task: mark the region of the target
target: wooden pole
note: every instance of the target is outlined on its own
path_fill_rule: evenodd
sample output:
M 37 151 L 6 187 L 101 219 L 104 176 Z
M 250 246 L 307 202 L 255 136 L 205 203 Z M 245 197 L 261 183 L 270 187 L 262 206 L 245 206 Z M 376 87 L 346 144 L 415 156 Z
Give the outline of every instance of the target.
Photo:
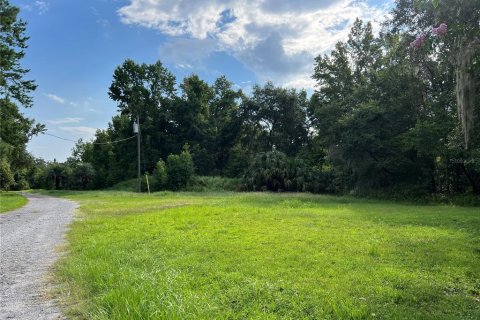
M 146 176 L 146 180 L 147 186 L 148 194 L 150 194 L 149 182 L 148 177 L 148 173 L 146 173 L 145 176 Z
M 137 116 L 138 131 L 137 136 L 137 146 L 138 162 L 137 167 L 138 165 L 137 172 L 138 177 L 137 188 L 137 192 L 140 193 L 141 191 L 141 156 L 140 145 L 141 141 L 140 132 L 140 121 L 138 113 Z

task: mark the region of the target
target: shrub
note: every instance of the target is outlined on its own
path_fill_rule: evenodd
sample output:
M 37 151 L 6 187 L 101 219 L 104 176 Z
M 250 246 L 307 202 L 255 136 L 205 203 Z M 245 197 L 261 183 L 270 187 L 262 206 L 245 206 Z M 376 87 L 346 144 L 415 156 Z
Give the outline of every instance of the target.
M 13 189 L 17 191 L 30 189 L 30 185 L 28 181 L 25 176 L 21 175 L 19 175 L 17 180 L 13 188 Z
M 14 178 L 14 176 L 11 170 L 10 165 L 6 159 L 2 158 L 0 160 L 0 190 L 9 190 L 11 186 L 15 183 Z
M 249 169 L 244 179 L 247 189 L 257 191 L 285 191 L 287 176 L 287 157 L 284 153 L 276 151 L 271 152 L 260 153 L 256 156 L 252 166 Z
M 192 147 L 192 151 L 191 155 L 192 155 L 193 162 L 195 166 L 197 174 L 204 175 L 210 175 L 215 168 L 214 154 L 205 149 L 201 147 L 197 144 Z
M 118 183 L 106 189 L 109 190 L 121 191 L 130 192 L 136 192 L 137 190 L 137 184 L 138 180 L 137 178 L 133 178 Z
M 188 150 L 188 146 L 178 155 L 170 154 L 167 159 L 166 165 L 167 177 L 167 188 L 174 190 L 178 190 L 186 187 L 190 183 L 194 173 L 194 167 L 191 155 Z
M 43 178 L 45 182 L 45 188 L 48 189 L 56 189 L 54 190 L 68 189 L 68 183 L 71 179 L 72 173 L 72 169 L 68 166 L 64 164 L 60 163 L 54 161 L 54 162 L 48 164 L 44 169 L 43 174 Z
M 326 193 L 333 192 L 333 174 L 329 171 L 322 171 L 321 167 L 309 166 L 302 158 L 288 158 L 283 152 L 273 151 L 274 152 L 259 153 L 255 158 L 253 164 L 243 178 L 242 189 L 257 191 L 275 191 L 279 192 L 284 191 Z
M 83 163 L 79 163 L 74 167 L 73 172 L 73 182 L 71 187 L 78 189 L 84 190 L 88 189 L 92 189 L 94 180 L 96 173 L 93 167 L 90 163 L 85 162 Z
M 156 164 L 155 170 L 153 176 L 154 178 L 155 176 L 155 183 L 152 183 L 153 188 L 156 190 L 161 190 L 165 188 L 167 183 L 167 171 L 165 163 L 161 158 Z
M 150 188 L 150 192 L 155 192 L 153 191 L 159 190 L 155 187 L 158 185 L 157 179 L 155 175 L 151 175 L 147 173 L 143 175 L 142 174 L 141 185 L 141 192 L 148 192 L 149 187 Z M 148 178 L 148 183 L 147 181 Z M 137 190 L 136 188 L 135 191 Z
M 217 176 L 197 176 L 192 180 L 192 184 L 187 189 L 188 191 L 203 192 L 212 192 L 233 191 L 237 191 L 239 188 L 239 179 L 233 178 L 229 178 Z
M 253 161 L 253 156 L 244 148 L 238 145 L 236 145 L 231 149 L 228 157 L 228 161 L 225 168 L 224 167 L 223 173 L 228 177 L 233 178 L 237 178 L 242 177 L 245 173 L 246 169 L 250 166 Z

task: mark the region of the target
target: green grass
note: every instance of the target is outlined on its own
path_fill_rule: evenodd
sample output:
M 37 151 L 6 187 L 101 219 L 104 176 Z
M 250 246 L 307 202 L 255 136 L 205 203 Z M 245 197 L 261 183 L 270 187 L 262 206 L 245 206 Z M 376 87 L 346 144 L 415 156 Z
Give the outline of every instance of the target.
M 0 213 L 4 213 L 21 207 L 25 205 L 28 201 L 25 197 L 19 194 L 10 192 L 0 192 Z
M 299 194 L 179 193 L 158 193 L 151 196 L 117 192 L 52 193 L 77 200 L 81 203 L 81 212 L 68 234 L 70 243 L 67 256 L 57 265 L 56 274 L 61 286 L 61 296 L 66 297 L 68 318 L 105 319 L 480 319 L 480 211 L 476 208 L 445 206 L 422 206 L 336 197 Z

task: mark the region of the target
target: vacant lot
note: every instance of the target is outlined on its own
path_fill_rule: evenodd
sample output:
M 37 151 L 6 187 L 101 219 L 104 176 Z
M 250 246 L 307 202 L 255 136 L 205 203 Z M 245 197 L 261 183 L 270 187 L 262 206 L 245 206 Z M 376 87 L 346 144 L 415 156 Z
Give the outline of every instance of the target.
M 0 192 L 0 213 L 2 213 L 13 210 L 19 208 L 23 206 L 27 203 L 28 200 L 24 197 L 18 194 L 10 192 Z
M 444 206 L 420 206 L 322 196 L 287 194 L 212 194 L 160 193 L 149 196 L 114 192 L 58 193 L 81 202 L 81 213 L 68 235 L 71 244 L 67 256 L 57 265 L 57 273 L 66 302 L 69 317 L 100 319 L 480 319 L 480 213 L 478 209 Z

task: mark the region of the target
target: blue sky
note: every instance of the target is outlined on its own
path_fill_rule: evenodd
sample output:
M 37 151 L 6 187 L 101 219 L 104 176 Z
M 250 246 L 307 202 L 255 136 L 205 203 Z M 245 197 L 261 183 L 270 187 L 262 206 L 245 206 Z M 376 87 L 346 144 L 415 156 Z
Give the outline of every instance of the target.
M 251 1 L 241 0 L 83 0 L 11 0 L 11 4 L 20 7 L 22 19 L 28 22 L 29 47 L 22 64 L 31 70 L 27 78 L 36 80 L 38 87 L 34 94 L 34 107 L 23 110 L 26 115 L 46 125 L 49 133 L 72 140 L 92 138 L 96 128 L 104 129 L 116 111 L 116 105 L 107 94 L 114 69 L 128 58 L 141 62 L 152 63 L 160 59 L 179 81 L 194 72 L 210 83 L 223 74 L 238 87 L 248 92 L 252 85 L 270 80 L 279 85 L 313 90 L 311 78 L 314 56 L 329 51 L 337 41 L 345 39 L 351 25 L 356 17 L 371 21 L 376 29 L 391 6 L 391 0 L 364 1 L 360 0 L 268 0 Z M 74 143 L 44 135 L 32 138 L 27 148 L 34 156 L 50 160 L 64 161 L 70 154 Z

